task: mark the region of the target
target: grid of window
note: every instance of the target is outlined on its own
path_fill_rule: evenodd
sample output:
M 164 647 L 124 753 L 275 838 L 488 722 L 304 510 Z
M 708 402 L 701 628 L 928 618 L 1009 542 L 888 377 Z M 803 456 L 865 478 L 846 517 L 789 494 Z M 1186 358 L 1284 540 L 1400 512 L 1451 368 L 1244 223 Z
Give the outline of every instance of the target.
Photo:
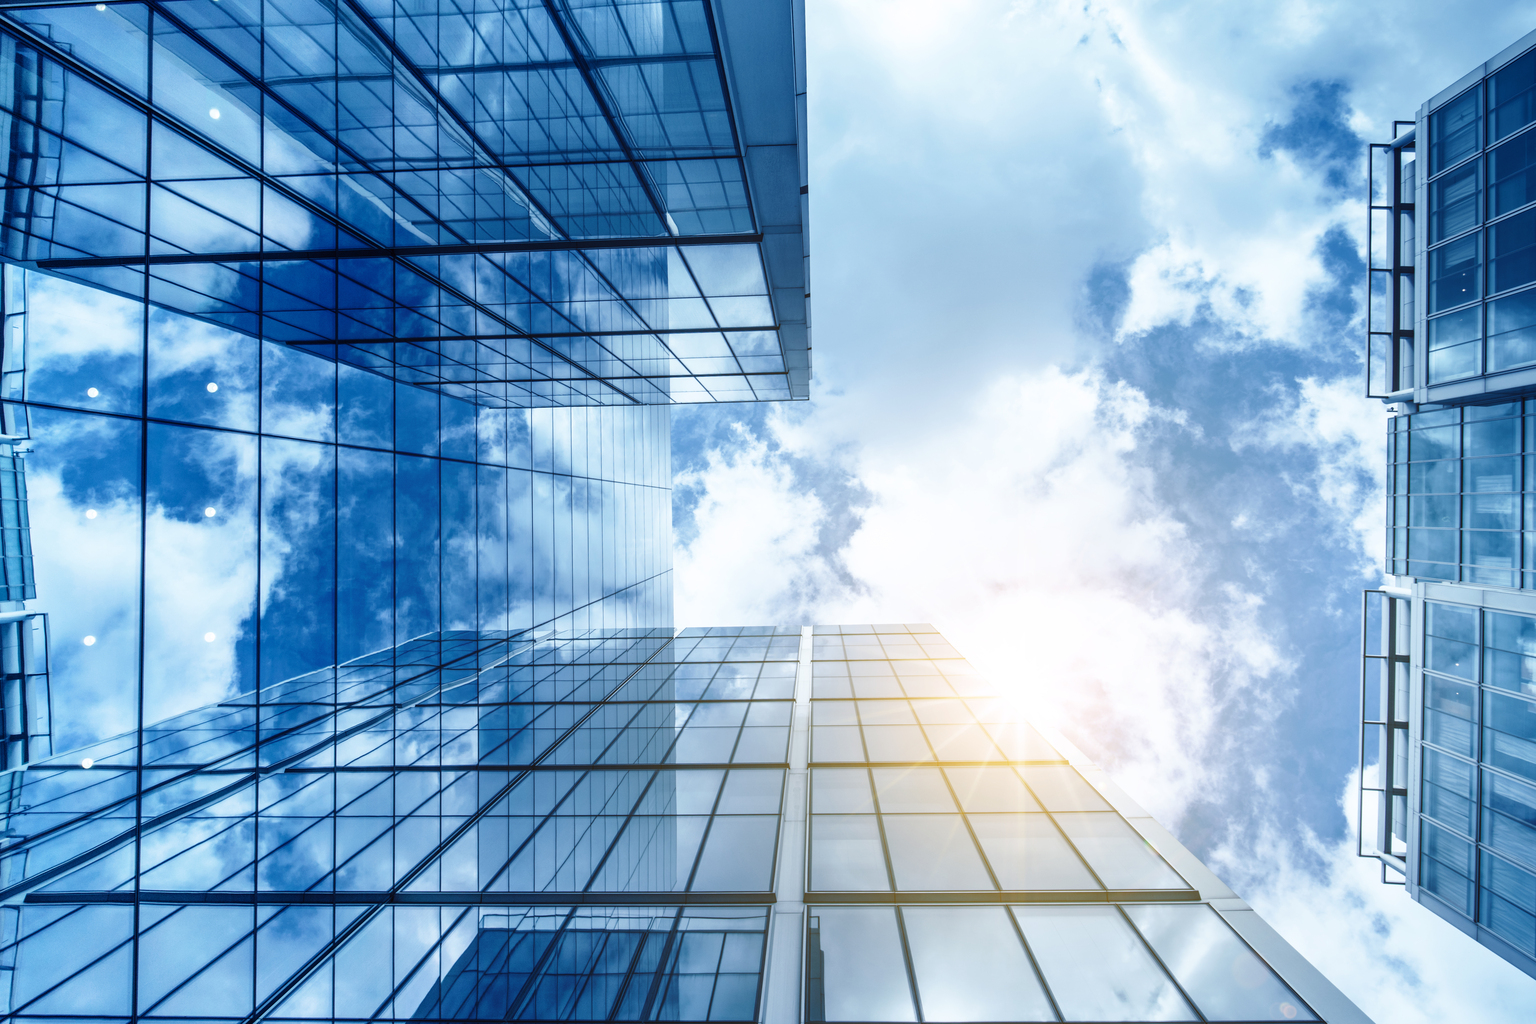
M 1509 63 L 1476 86 L 1436 110 L 1429 119 L 1427 310 L 1428 317 L 1427 382 L 1433 384 L 1536 364 L 1536 214 L 1536 134 L 1531 130 L 1536 121 L 1536 51 Z
M 1439 602 L 1425 602 L 1424 705 L 1418 875 L 1418 886 L 1528 955 L 1536 955 L 1536 618 Z
M 767 921 L 761 904 L 771 902 L 785 768 L 782 746 L 767 764 L 690 766 L 686 747 L 702 708 L 777 706 L 783 701 L 675 701 L 676 680 L 712 638 L 637 631 L 566 636 L 443 633 L 312 673 L 3 775 L 5 841 L 0 866 L 5 963 L 16 965 L 6 1010 L 21 1020 L 84 1004 L 105 1015 L 322 1017 L 697 1020 L 754 1020 Z M 761 668 L 780 641 L 769 635 L 724 639 L 736 667 L 755 649 Z
M 56 737 L 64 750 L 133 728 L 141 711 L 147 722 L 439 631 L 670 625 L 670 412 L 665 408 L 504 409 L 481 406 L 187 317 L 48 276 L 6 268 L 8 330 L 27 344 L 28 505 L 55 641 Z M 91 593 L 90 601 L 59 601 L 72 592 Z
M 732 761 L 692 762 L 684 752 L 701 709 L 778 707 L 782 666 L 812 667 L 846 689 L 853 661 L 813 662 L 800 636 L 772 628 L 551 633 L 442 632 L 294 678 L 0 776 L 0 962 L 8 972 L 0 1009 L 18 1022 L 87 1014 L 99 1019 L 760 1021 L 769 969 L 798 975 L 800 963 L 767 958 L 774 927 L 804 928 L 804 1018 L 810 1021 L 1209 1019 L 1314 1020 L 1318 1017 L 1055 749 L 1030 729 L 1032 759 L 977 763 L 960 751 L 935 765 L 810 764 L 809 834 L 791 775 L 807 767 L 803 727 L 794 761 Z M 873 704 L 974 703 L 981 687 L 951 659 L 907 658 L 967 684 L 972 696 L 856 698 Z M 808 911 L 768 914 L 804 856 L 809 865 Z M 948 647 L 927 628 L 892 645 Z M 814 697 L 803 687 L 789 696 L 818 710 L 845 700 Z M 880 648 L 872 633 L 841 650 Z M 738 688 L 709 696 L 722 677 Z
M 297 346 L 487 406 L 612 405 L 802 398 L 809 393 L 802 250 L 764 244 L 765 229 L 799 231 L 801 204 L 787 175 L 755 198 L 775 211 L 766 224 L 752 202 L 715 19 L 703 0 L 653 0 L 647 3 L 512 3 L 473 12 L 452 4 L 264 4 L 248 0 L 13 7 L 0 16 L 0 33 L 15 80 L 0 101 L 9 129 L 4 178 L 5 257 L 242 333 Z M 752 64 L 747 84 L 792 110 L 792 69 Z
M 1388 424 L 1388 568 L 1393 574 L 1515 588 L 1536 588 L 1536 408 L 1517 402 L 1394 417 Z
M 24 457 L 12 454 L 0 454 L 0 601 L 21 601 L 35 599 L 36 594 Z
M 1245 1019 L 1316 1020 L 1310 1010 L 1208 906 L 1196 905 L 1199 895 L 1058 751 L 996 694 L 930 625 L 817 626 L 812 640 L 807 907 L 806 1020 L 811 1021 Z M 1213 979 L 1212 970 L 1231 970 L 1249 979 L 1242 991 Z

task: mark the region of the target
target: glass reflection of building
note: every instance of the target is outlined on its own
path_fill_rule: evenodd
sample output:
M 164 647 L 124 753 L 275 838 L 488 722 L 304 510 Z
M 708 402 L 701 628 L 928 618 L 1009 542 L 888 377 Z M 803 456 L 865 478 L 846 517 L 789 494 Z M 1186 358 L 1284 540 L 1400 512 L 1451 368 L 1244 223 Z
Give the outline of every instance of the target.
M 1383 880 L 1404 884 L 1409 895 L 1526 973 L 1536 976 L 1536 676 L 1536 307 L 1536 107 L 1536 39 L 1533 33 L 1423 104 L 1415 121 L 1396 122 L 1393 141 L 1371 146 L 1370 225 L 1369 394 L 1388 402 L 1386 585 L 1365 595 L 1361 745 L 1362 790 L 1360 852 L 1381 861 Z
M 673 629 L 670 572 L 670 404 L 807 398 L 810 387 L 801 8 L 787 0 L 526 0 L 482 5 L 155 0 L 7 6 L 0 16 L 0 139 L 5 148 L 0 297 L 0 698 L 6 724 L 0 807 L 0 1012 L 13 1021 L 658 1020 L 1364 1020 L 1352 1006 L 1205 868 L 1066 744 L 1023 725 L 929 626 Z

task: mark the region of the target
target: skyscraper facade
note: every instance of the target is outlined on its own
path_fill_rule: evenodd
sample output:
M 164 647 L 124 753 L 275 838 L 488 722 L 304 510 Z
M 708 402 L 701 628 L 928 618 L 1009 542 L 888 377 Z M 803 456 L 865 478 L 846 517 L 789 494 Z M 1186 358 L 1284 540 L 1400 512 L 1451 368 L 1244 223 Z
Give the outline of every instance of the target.
M 1360 853 L 1381 861 L 1384 880 L 1403 884 L 1409 895 L 1528 974 L 1536 976 L 1536 401 L 1536 157 L 1536 38 L 1533 33 L 1423 104 L 1415 120 L 1396 123 L 1392 142 L 1370 146 L 1369 394 L 1388 402 L 1386 586 L 1366 593 L 1362 668 Z
M 0 1016 L 15 1021 L 317 1022 L 379 1020 L 859 1021 L 1364 1020 L 1357 1010 L 1178 843 L 1063 740 L 1032 729 L 927 625 L 675 629 L 671 601 L 670 405 L 809 397 L 803 13 L 789 0 L 501 0 L 490 2 L 152 0 L 0 9 L 0 143 L 5 152 L 0 285 L 0 689 L 7 732 L 0 781 Z

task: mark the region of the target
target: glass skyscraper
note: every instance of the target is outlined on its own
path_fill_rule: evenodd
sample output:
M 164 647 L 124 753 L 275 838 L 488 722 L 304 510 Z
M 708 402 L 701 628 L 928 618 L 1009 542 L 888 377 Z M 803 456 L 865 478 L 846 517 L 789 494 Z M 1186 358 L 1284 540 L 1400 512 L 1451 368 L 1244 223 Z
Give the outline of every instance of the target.
M 6 157 L 0 244 L 0 698 L 6 732 L 0 776 L 0 1016 L 21 1022 L 314 1022 L 385 1020 L 848 1021 L 1365 1020 L 1328 982 L 1063 738 L 1034 730 L 928 625 L 676 629 L 671 609 L 671 404 L 805 399 L 810 377 L 802 10 L 789 0 L 155 1 L 15 5 L 0 11 L 0 142 Z
M 1525 972 L 1536 977 L 1536 400 L 1536 93 L 1536 34 L 1531 34 L 1422 105 L 1415 120 L 1396 122 L 1393 141 L 1370 146 L 1369 394 L 1388 402 L 1386 586 L 1365 593 L 1360 750 L 1362 785 L 1360 852 L 1382 862 L 1383 880 L 1403 883 L 1409 895 Z

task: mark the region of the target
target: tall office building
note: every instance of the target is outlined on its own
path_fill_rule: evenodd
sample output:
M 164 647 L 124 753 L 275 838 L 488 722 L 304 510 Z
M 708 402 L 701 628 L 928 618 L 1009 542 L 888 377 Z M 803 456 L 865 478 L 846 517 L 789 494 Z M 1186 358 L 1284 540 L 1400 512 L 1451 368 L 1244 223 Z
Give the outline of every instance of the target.
M 1026 726 L 928 626 L 675 630 L 671 604 L 669 407 L 676 402 L 786 400 L 809 396 L 803 30 L 790 0 L 508 0 L 486 3 L 158 0 L 9 6 L 0 11 L 0 144 L 5 150 L 0 406 L 10 461 L 0 466 L 0 542 L 8 604 L 0 612 L 7 769 L 0 773 L 0 1014 L 17 1021 L 649 1020 L 654 1021 L 1364 1020 L 1350 1004 L 1196 860 L 1068 745 Z
M 1536 34 L 1531 34 L 1422 105 L 1415 121 L 1397 122 L 1392 142 L 1370 146 L 1369 394 L 1391 404 L 1387 430 L 1387 586 L 1366 593 L 1362 683 L 1360 852 L 1383 862 L 1383 880 L 1403 883 L 1410 896 L 1528 974 L 1536 976 L 1536 400 L 1536 160 Z

